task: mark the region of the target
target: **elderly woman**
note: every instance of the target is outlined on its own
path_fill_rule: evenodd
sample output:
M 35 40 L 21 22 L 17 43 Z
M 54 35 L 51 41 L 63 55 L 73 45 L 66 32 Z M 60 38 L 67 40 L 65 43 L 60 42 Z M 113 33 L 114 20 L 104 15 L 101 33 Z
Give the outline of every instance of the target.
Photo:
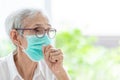
M 64 68 L 63 65 L 63 54 L 61 50 L 59 49 L 55 49 L 51 44 L 51 39 L 55 37 L 56 29 L 52 28 L 47 18 L 40 10 L 34 9 L 24 9 L 15 12 L 9 16 L 8 17 L 6 20 L 5 27 L 6 25 L 6 29 L 13 43 L 16 47 L 16 50 L 14 51 L 6 57 L 2 59 L 0 59 L 0 80 L 69 80 L 67 73 Z

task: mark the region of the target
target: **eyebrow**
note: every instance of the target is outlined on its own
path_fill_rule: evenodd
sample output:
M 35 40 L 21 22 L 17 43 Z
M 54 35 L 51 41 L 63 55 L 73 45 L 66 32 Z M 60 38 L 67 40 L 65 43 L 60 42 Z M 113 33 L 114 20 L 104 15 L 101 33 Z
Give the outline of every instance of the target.
M 35 24 L 35 26 L 47 25 L 51 27 L 51 24 Z
M 40 28 L 46 29 L 43 27 L 40 26 L 42 25 L 48 25 L 49 26 L 48 29 L 52 28 L 51 25 L 52 24 L 37 24 L 33 25 L 37 27 L 33 28 L 33 29 Z

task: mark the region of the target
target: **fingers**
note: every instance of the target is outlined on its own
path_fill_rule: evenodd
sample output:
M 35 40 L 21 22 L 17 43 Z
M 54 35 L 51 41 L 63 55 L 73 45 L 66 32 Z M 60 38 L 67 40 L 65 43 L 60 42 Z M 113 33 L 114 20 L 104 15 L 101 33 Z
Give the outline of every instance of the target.
M 61 50 L 60 49 L 56 49 L 54 48 L 50 45 L 48 46 L 44 46 L 43 49 L 44 57 L 46 61 L 49 61 L 54 63 L 55 62 L 59 62 L 63 61 L 63 54 Z
M 59 62 L 59 63 L 63 62 L 63 54 L 61 50 L 59 49 L 57 50 L 55 51 L 57 52 L 51 52 L 50 54 L 49 61 L 54 62 L 52 63 Z
M 54 62 L 59 62 L 63 61 L 63 55 L 61 54 L 57 56 L 51 56 L 53 57 L 49 58 L 51 62 L 56 63 Z
M 43 46 L 42 50 L 45 56 L 46 51 L 50 48 L 52 48 L 52 46 L 50 45 L 46 46 Z
M 53 46 L 50 45 L 48 46 L 44 46 L 43 48 L 43 52 L 45 60 L 49 61 L 48 60 L 50 51 L 49 49 Z
M 56 56 L 60 54 L 60 50 L 58 49 L 51 48 L 51 51 L 50 56 Z

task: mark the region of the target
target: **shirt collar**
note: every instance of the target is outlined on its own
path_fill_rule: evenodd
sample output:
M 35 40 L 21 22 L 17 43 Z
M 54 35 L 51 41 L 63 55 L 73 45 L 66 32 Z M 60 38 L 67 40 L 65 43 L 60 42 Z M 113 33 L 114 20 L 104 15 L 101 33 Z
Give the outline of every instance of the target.
M 33 79 L 35 79 L 35 77 L 40 76 L 41 76 L 42 80 L 45 80 L 44 77 L 45 79 L 45 75 L 44 72 L 42 68 L 43 67 L 42 62 L 44 60 L 40 60 L 42 61 L 39 61 L 36 69 L 34 75 Z
M 23 80 L 19 73 L 18 72 L 18 71 L 16 67 L 14 60 L 14 54 L 15 56 L 14 52 L 13 52 L 9 54 L 7 61 L 8 67 L 10 74 L 10 80 L 16 80 L 14 79 L 19 78 L 21 80 Z M 42 68 L 43 67 L 42 62 L 44 62 L 44 60 L 40 60 L 42 61 L 38 62 L 38 65 L 35 71 L 33 78 L 34 78 L 38 76 L 43 76 L 41 77 L 45 78 L 45 75 Z
M 22 78 L 19 74 L 16 67 L 14 60 L 14 56 L 13 58 L 14 54 L 13 53 L 14 52 L 10 53 L 8 59 L 7 60 L 8 68 L 10 73 L 10 77 L 11 79 L 9 80 L 15 80 L 16 76 L 17 77 L 21 78 L 19 79 L 22 80 Z
M 38 65 L 40 72 L 41 70 L 41 73 L 45 79 L 45 77 L 44 70 L 46 67 L 46 66 L 41 63 L 44 63 L 45 65 L 45 60 L 43 58 L 39 63 L 39 67 Z M 43 69 L 43 68 L 44 68 L 44 69 Z

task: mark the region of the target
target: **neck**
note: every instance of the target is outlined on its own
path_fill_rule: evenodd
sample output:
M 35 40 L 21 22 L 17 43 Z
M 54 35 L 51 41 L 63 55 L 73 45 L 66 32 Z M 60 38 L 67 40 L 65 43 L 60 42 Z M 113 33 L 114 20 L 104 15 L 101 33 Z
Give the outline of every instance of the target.
M 37 62 L 34 62 L 29 59 L 26 54 L 19 51 L 17 51 L 17 53 L 14 57 L 15 63 L 19 73 L 22 77 L 23 78 L 25 79 L 23 80 L 32 80 L 35 70 L 37 66 Z

